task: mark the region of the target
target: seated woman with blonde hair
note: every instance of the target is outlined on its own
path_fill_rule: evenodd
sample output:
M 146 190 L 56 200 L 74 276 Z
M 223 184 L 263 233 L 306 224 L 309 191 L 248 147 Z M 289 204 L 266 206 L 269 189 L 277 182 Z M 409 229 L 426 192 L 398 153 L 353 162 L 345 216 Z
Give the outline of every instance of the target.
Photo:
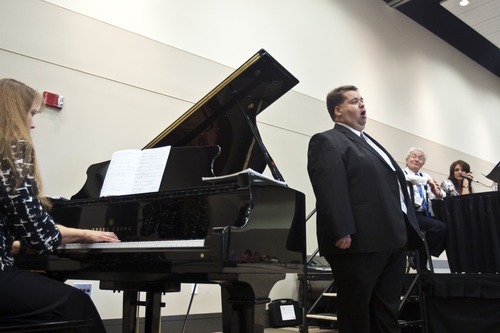
M 105 332 L 104 326 L 97 310 L 89 296 L 82 291 L 62 282 L 35 273 L 15 269 L 13 255 L 21 253 L 27 249 L 41 255 L 50 253 L 62 244 L 77 242 L 83 243 L 106 242 L 119 242 L 115 233 L 71 228 L 56 224 L 49 213 L 50 201 L 42 195 L 40 179 L 30 132 L 34 128 L 33 117 L 44 109 L 44 101 L 40 93 L 20 82 L 13 79 L 0 79 L 0 299 L 0 324 L 18 325 L 30 323 L 48 323 L 58 321 L 93 320 L 92 332 Z

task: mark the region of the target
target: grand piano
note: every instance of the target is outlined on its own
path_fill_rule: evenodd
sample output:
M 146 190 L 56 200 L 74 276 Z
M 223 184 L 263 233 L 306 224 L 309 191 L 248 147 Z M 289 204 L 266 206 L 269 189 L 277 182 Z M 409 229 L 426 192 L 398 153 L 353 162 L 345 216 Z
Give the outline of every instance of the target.
M 215 283 L 221 286 L 223 332 L 264 332 L 265 312 L 271 288 L 288 273 L 302 271 L 305 255 L 305 195 L 288 187 L 260 137 L 256 121 L 256 116 L 299 82 L 265 50 L 260 50 L 232 74 L 149 143 L 143 149 L 172 146 L 159 192 L 107 197 L 98 196 L 110 161 L 93 164 L 87 170 L 87 181 L 81 190 L 67 201 L 55 201 L 51 213 L 56 222 L 71 227 L 113 231 L 120 237 L 122 243 L 110 244 L 69 244 L 58 249 L 56 258 L 51 258 L 44 269 L 50 275 L 63 279 L 82 279 L 99 280 L 101 289 L 123 292 L 123 332 L 136 332 L 138 305 L 146 305 L 145 332 L 160 332 L 161 293 L 180 291 L 180 283 Z M 146 292 L 146 302 L 141 302 L 138 297 L 140 292 Z M 273 177 L 261 176 L 267 166 Z M 208 182 L 201 177 L 212 177 Z

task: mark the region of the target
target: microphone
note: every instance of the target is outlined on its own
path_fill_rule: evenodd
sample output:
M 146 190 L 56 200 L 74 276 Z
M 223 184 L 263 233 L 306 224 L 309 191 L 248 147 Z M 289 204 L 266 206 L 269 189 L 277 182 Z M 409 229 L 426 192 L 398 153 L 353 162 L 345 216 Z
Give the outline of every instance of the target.
M 478 182 L 480 181 L 475 180 L 473 177 L 469 176 L 468 176 L 464 173 L 462 173 L 461 176 L 463 178 L 465 178 L 472 182 L 480 183 Z

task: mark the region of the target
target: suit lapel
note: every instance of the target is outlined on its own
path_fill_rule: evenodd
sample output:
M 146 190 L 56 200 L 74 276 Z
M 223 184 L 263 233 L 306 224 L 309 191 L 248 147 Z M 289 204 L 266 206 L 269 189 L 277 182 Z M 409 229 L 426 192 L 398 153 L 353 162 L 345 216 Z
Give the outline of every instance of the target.
M 399 169 L 399 165 L 397 163 L 392 157 L 386 149 L 382 146 L 374 139 L 372 137 L 365 133 L 362 133 L 367 137 L 381 150 L 385 153 L 390 160 L 393 167 L 397 170 Z M 365 144 L 368 146 L 370 146 L 371 150 L 373 151 L 385 161 L 368 143 Z
M 367 142 L 357 135 L 352 131 L 344 126 L 340 125 L 335 125 L 334 129 L 336 129 L 340 131 L 345 134 L 348 138 L 360 144 L 369 151 L 382 161 L 385 166 L 388 167 L 387 163 L 383 157 Z M 382 150 L 389 156 L 390 156 L 380 145 L 370 136 L 365 133 L 364 134 Z
M 363 134 L 367 136 L 368 136 L 370 140 L 376 144 L 380 149 L 386 153 L 396 171 L 396 175 L 400 184 L 402 189 L 406 189 L 407 187 L 406 179 L 404 174 L 402 170 L 397 163 L 387 151 L 375 140 L 371 137 L 365 133 Z M 403 195 L 405 199 L 405 203 L 408 205 L 410 199 L 408 191 L 403 190 Z
M 380 159 L 385 166 L 389 168 L 389 166 L 384 158 L 367 142 L 361 138 L 353 132 L 347 128 L 341 125 L 336 125 L 335 128 L 339 130 L 352 140 L 360 144 Z M 397 163 L 383 146 L 380 145 L 377 141 L 363 131 L 363 135 L 367 137 L 380 149 L 387 155 L 391 163 L 396 171 L 396 175 L 402 189 L 406 189 L 406 180 L 404 175 L 401 169 Z M 410 202 L 409 201 L 409 196 L 407 191 L 402 191 L 406 203 Z

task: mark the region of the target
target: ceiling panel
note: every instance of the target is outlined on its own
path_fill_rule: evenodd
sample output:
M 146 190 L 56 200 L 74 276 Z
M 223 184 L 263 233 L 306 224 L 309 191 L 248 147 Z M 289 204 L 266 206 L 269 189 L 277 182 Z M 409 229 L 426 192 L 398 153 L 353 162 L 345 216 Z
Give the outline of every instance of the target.
M 461 0 L 447 0 L 440 3 L 445 8 L 450 12 L 483 36 L 495 45 L 500 48 L 500 0 L 469 0 L 469 4 L 465 6 L 460 5 Z
M 436 35 L 478 63 L 491 72 L 500 77 L 500 0 L 469 0 L 470 4 L 464 8 L 459 5 L 460 0 L 382 0 L 390 6 L 398 10 Z

